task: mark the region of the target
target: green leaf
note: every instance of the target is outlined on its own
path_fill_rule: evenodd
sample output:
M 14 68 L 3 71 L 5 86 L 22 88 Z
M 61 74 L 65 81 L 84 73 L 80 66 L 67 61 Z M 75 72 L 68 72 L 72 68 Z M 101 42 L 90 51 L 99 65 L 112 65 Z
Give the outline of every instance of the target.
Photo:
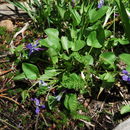
M 78 62 L 82 63 L 82 55 L 81 55 L 77 52 L 73 52 L 71 55 L 71 57 L 74 57 Z
M 129 73 L 130 71 L 130 65 L 127 65 L 126 69 Z
M 23 10 L 29 15 L 34 22 L 36 22 L 36 19 L 34 15 L 35 14 L 34 11 L 34 7 L 31 5 L 27 3 L 26 4 L 24 3 L 18 2 L 20 1 L 15 1 L 11 2 L 10 0 L 6 0 L 6 1 L 15 6 L 22 9 Z
M 61 41 L 63 49 L 67 51 L 68 54 L 69 50 L 68 52 L 69 47 L 69 42 L 67 37 L 66 36 L 62 36 L 61 39 Z
M 108 9 L 108 7 L 104 6 L 98 10 L 94 9 L 92 9 L 89 11 L 89 15 L 90 23 L 93 23 L 97 21 L 97 20 L 102 18 L 106 13 Z
M 101 23 L 98 27 L 96 34 L 97 34 L 97 38 L 100 44 L 103 45 L 105 40 L 105 34 L 104 30 L 101 25 Z
M 115 78 L 114 74 L 110 73 L 111 72 L 107 72 L 105 73 L 101 75 L 100 74 L 100 79 L 103 80 L 107 81 L 108 82 L 114 82 L 115 80 L 114 76 Z
M 50 46 L 47 41 L 48 40 L 42 39 L 40 40 L 39 41 L 40 45 L 44 46 L 49 48 Z
M 22 66 L 23 71 L 26 77 L 31 80 L 36 80 L 39 76 L 39 71 L 37 67 L 37 66 L 34 65 L 29 63 L 23 63 Z
M 87 41 L 87 45 L 95 48 L 101 48 L 102 46 L 97 39 L 97 36 L 96 31 L 92 31 L 88 36 Z
M 38 97 L 42 95 L 46 95 L 48 91 L 49 88 L 47 87 L 48 86 L 44 87 L 41 85 L 39 85 L 38 89 L 37 87 L 36 96 Z
M 53 48 L 49 48 L 47 51 L 51 59 L 53 64 L 56 64 L 58 61 L 58 56 L 57 51 Z
M 84 89 L 85 83 L 83 79 L 81 77 L 74 73 L 70 74 L 64 74 L 62 78 L 62 86 L 69 89 L 74 89 L 78 91 L 79 90 Z
M 40 80 L 41 80 L 45 81 L 54 77 L 60 73 L 58 70 L 51 68 L 50 69 L 46 69 L 45 72 L 45 74 L 41 75 L 39 79 Z
M 123 39 L 119 38 L 118 41 L 121 45 L 125 45 L 130 44 L 130 43 L 127 39 Z
M 100 56 L 101 61 L 105 62 L 103 63 L 106 64 L 110 64 L 114 69 L 114 63 L 116 59 L 116 57 L 114 53 L 112 52 L 104 52 L 106 53 L 102 53 Z
M 60 58 L 66 60 L 72 59 L 71 58 L 71 57 L 66 55 L 65 53 L 61 54 L 60 53 Z
M 70 8 L 70 11 L 72 16 L 73 22 L 75 26 L 79 25 L 81 21 L 81 17 L 78 12 L 74 9 Z
M 15 54 L 17 52 L 21 52 L 23 49 L 24 45 L 22 44 L 18 46 L 15 48 Z
M 56 29 L 53 28 L 49 28 L 45 30 L 45 34 L 46 33 L 48 37 L 53 37 L 58 38 L 59 35 L 59 31 Z
M 97 22 L 93 25 L 87 28 L 87 29 L 89 32 L 96 31 L 96 37 L 98 41 L 101 45 L 103 45 L 105 38 L 105 32 L 103 28 L 102 29 L 101 21 L 99 21 Z M 95 34 L 94 33 L 94 35 L 95 35 Z
M 92 56 L 87 54 L 87 55 L 82 57 L 82 62 L 86 65 L 93 65 L 94 60 Z
M 101 21 L 98 21 L 92 25 L 86 29 L 91 32 L 92 31 L 96 31 L 99 27 L 100 24 L 101 26 Z
M 91 120 L 91 118 L 89 116 L 83 115 L 77 113 L 73 113 L 71 114 L 74 120 L 75 119 L 80 119 L 90 122 Z
M 22 102 L 26 102 L 24 101 L 28 98 L 26 97 L 29 97 L 29 94 L 27 90 L 24 90 L 21 94 L 22 98 Z
M 115 0 L 118 7 L 119 12 L 121 17 L 122 22 L 124 26 L 127 37 L 130 43 L 130 21 L 126 12 L 124 4 L 123 5 L 122 0 Z
M 73 52 L 71 55 L 71 58 L 73 56 L 77 61 L 87 66 L 88 65 L 93 65 L 93 61 L 94 61 L 92 56 L 87 54 L 85 56 L 81 55 L 77 52 Z
M 130 60 L 129 62 L 130 58 L 130 54 L 124 53 L 123 53 L 119 55 L 119 57 L 121 60 L 121 62 L 122 60 L 125 64 L 130 65 Z
M 46 46 L 53 48 L 58 51 L 59 51 L 61 47 L 59 41 L 59 39 L 55 37 L 49 37 L 45 39 L 44 38 L 45 43 L 49 45 Z
M 72 51 L 78 51 L 82 49 L 86 44 L 83 40 L 78 40 L 74 42 L 71 42 L 70 48 L 71 46 Z
M 59 40 L 60 40 L 58 36 L 59 36 L 59 33 L 57 29 L 51 28 L 49 28 L 45 30 L 45 34 L 46 33 L 48 37 L 46 39 L 40 40 L 40 44 L 47 47 L 55 49 L 56 51 L 60 51 L 61 47 Z
M 78 104 L 77 98 L 76 94 L 67 94 L 65 97 L 64 104 L 66 108 L 72 112 L 77 110 Z
M 72 39 L 76 39 L 77 37 L 77 30 L 73 28 L 71 30 L 70 28 L 71 37 Z
M 105 36 L 105 38 L 107 38 L 111 36 L 112 34 L 113 33 L 109 30 L 104 30 Z
M 130 112 L 130 105 L 126 105 L 122 107 L 120 111 L 121 114 L 124 114 Z
M 12 79 L 15 80 L 22 80 L 26 78 L 25 74 L 23 73 L 17 75 Z
M 56 6 L 58 11 L 62 19 L 64 18 L 64 15 L 66 11 L 64 10 L 66 9 L 62 9 L 64 8 L 57 5 Z
M 48 95 L 48 103 L 47 101 L 49 109 L 51 110 L 55 107 L 56 103 L 56 98 L 55 97 L 50 95 L 49 97 Z

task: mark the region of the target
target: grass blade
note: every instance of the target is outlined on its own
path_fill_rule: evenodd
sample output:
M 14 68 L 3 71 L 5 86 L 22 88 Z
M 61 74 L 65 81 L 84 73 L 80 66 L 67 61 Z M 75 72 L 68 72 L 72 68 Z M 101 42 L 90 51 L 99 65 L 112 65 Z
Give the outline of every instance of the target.
M 128 39 L 130 42 L 130 22 L 127 14 L 125 9 L 124 5 L 121 0 L 116 0 L 117 5 L 121 18 L 122 22 L 124 26 L 125 32 Z

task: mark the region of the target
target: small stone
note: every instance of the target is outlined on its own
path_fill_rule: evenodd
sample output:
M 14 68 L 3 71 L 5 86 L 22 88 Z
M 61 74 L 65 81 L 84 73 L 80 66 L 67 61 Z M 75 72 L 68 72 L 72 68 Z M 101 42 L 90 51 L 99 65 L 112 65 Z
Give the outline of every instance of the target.
M 0 21 L 0 27 L 4 27 L 8 30 L 7 31 L 11 32 L 14 31 L 15 27 L 13 24 L 14 23 L 10 20 L 4 20 Z
M 128 119 L 119 124 L 116 128 L 112 129 L 115 130 L 130 130 L 130 118 L 128 118 Z

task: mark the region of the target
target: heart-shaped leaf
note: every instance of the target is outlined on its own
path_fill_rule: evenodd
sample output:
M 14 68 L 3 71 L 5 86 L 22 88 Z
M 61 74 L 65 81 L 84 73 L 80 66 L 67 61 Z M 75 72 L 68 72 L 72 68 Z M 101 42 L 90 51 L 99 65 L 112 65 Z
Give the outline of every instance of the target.
M 104 63 L 105 64 L 109 64 L 114 67 L 114 62 L 116 59 L 116 57 L 114 53 L 112 52 L 104 52 L 106 53 L 102 53 L 100 56 L 100 58 Z
M 90 10 L 89 13 L 89 18 L 91 23 L 93 23 L 97 21 L 99 19 L 103 17 L 106 13 L 108 9 L 108 7 L 104 6 L 98 10 L 94 9 Z
M 93 31 L 88 35 L 87 44 L 87 45 L 95 48 L 101 48 L 102 46 L 97 39 L 96 32 L 97 31 Z
M 121 62 L 122 60 L 125 64 L 130 65 L 130 61 L 129 63 L 130 58 L 130 54 L 124 53 L 123 53 L 119 55 L 119 57 L 121 60 Z
M 67 51 L 68 53 L 69 46 L 69 42 L 67 37 L 63 36 L 61 37 L 61 41 L 63 49 Z
M 74 42 L 71 42 L 71 46 L 70 44 L 72 51 L 78 51 L 83 48 L 86 44 L 83 40 L 78 40 Z
M 48 37 L 46 39 L 40 40 L 40 44 L 49 48 L 53 48 L 57 51 L 58 51 L 62 48 L 61 47 L 59 40 L 60 40 L 58 36 L 59 34 L 58 30 L 53 28 L 49 28 L 45 30 L 45 34 L 46 33 Z
M 65 97 L 64 104 L 66 108 L 72 112 L 76 111 L 77 109 L 78 103 L 76 94 L 67 94 Z
M 34 65 L 29 63 L 23 63 L 22 66 L 23 71 L 26 77 L 31 80 L 36 80 L 39 76 L 39 71 L 37 67 L 37 66 Z

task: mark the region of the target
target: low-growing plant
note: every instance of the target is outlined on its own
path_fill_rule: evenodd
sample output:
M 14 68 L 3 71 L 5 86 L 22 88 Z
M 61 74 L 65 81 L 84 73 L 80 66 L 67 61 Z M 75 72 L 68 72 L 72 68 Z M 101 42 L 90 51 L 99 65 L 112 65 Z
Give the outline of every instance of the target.
M 89 121 L 92 119 L 86 115 L 78 113 L 82 108 L 78 99 L 80 95 L 86 96 L 91 96 L 94 98 L 98 98 L 104 89 L 108 91 L 111 89 L 118 80 L 116 77 L 119 73 L 119 69 L 117 65 L 122 60 L 126 65 L 126 70 L 130 72 L 130 61 L 129 63 L 130 53 L 121 53 L 120 51 L 116 52 L 117 49 L 121 47 L 129 44 L 129 31 L 128 29 L 130 24 L 124 5 L 120 0 L 115 0 L 114 7 L 110 7 L 105 3 L 100 3 L 99 7 L 97 1 L 66 1 L 64 0 L 60 1 L 46 0 L 38 1 L 36 0 L 32 3 L 27 3 L 31 6 L 28 8 L 26 8 L 18 2 L 13 2 L 16 6 L 23 8 L 37 25 L 38 26 L 43 28 L 44 34 L 46 38 L 39 39 L 39 40 L 24 46 L 25 45 L 20 45 L 15 49 L 15 53 L 17 56 L 17 62 L 21 62 L 22 73 L 14 77 L 14 80 L 29 80 L 33 85 L 22 92 L 23 103 L 30 95 L 30 91 L 35 88 L 35 95 L 37 98 L 35 98 L 35 102 L 38 97 L 44 97 L 44 101 L 46 105 L 46 109 L 53 110 L 56 106 L 62 111 L 66 113 L 68 117 L 75 119 L 81 119 Z M 115 26 L 115 13 L 119 11 L 121 18 L 121 20 L 124 26 L 126 33 L 121 36 L 114 34 L 116 33 Z M 35 107 L 38 108 L 41 106 L 40 102 L 38 106 Z M 41 111 L 38 109 L 37 114 Z

